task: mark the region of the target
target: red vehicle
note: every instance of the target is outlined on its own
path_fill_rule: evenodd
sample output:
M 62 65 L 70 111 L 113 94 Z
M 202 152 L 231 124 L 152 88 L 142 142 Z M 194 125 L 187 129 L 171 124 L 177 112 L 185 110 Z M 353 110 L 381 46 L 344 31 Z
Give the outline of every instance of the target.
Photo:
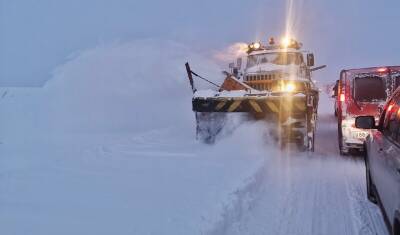
M 340 154 L 344 155 L 353 150 L 363 151 L 363 143 L 370 131 L 361 129 L 355 127 L 355 118 L 359 116 L 374 116 L 377 121 L 387 99 L 392 95 L 394 91 L 400 84 L 400 66 L 388 66 L 386 67 L 377 67 L 345 70 L 341 71 L 337 92 L 336 100 L 338 119 L 338 135 Z

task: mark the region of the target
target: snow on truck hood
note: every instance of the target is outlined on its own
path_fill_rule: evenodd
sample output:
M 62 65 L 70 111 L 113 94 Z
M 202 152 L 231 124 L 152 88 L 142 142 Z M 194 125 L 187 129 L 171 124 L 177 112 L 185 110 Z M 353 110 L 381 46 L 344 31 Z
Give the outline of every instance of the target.
M 193 98 L 201 98 L 220 97 L 231 98 L 242 97 L 250 95 L 258 97 L 263 96 L 269 96 L 273 95 L 273 93 L 266 91 L 251 90 L 251 91 L 240 90 L 226 91 L 221 91 L 221 92 L 214 90 L 209 89 L 207 90 L 199 90 L 194 93 Z M 306 95 L 302 93 L 294 93 L 296 94 L 290 93 L 280 93 L 280 96 L 302 97 L 303 97 L 307 96 Z
M 250 94 L 250 93 L 244 90 L 225 91 L 223 91 L 219 92 L 214 90 L 209 89 L 207 90 L 200 90 L 195 92 L 194 97 L 195 98 L 201 98 L 214 97 L 218 96 L 219 97 L 242 97 L 246 95 L 246 94 Z

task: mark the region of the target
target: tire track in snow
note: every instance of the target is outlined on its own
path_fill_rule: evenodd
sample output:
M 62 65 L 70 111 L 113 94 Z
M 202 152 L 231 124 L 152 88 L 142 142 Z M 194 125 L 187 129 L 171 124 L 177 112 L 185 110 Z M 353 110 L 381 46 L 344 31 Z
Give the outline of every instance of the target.
M 265 171 L 258 180 L 259 190 L 252 188 L 250 194 L 259 193 L 252 202 L 252 206 L 238 205 L 232 208 L 243 208 L 240 212 L 232 210 L 227 211 L 223 218 L 230 218 L 224 222 L 224 229 L 212 234 L 337 234 L 386 234 L 386 229 L 377 207 L 367 202 L 364 178 L 365 170 L 362 159 L 354 159 L 350 157 L 338 157 L 336 134 L 336 126 L 332 117 L 322 116 L 319 121 L 318 139 L 316 151 L 313 155 L 283 153 L 282 156 L 269 156 L 262 171 Z M 244 200 L 237 200 L 236 203 L 249 203 Z M 233 214 L 240 215 L 231 217 Z M 246 195 L 245 191 L 241 194 Z
M 349 173 L 347 178 L 352 177 L 356 177 L 360 180 L 354 181 L 356 180 L 351 181 L 347 180 L 346 183 L 351 209 L 354 218 L 354 227 L 358 230 L 358 234 L 387 234 L 387 232 L 383 219 L 382 215 L 379 210 L 377 206 L 372 204 L 366 199 L 366 195 L 365 174 L 351 175 Z M 359 170 L 365 172 L 365 168 L 358 164 Z

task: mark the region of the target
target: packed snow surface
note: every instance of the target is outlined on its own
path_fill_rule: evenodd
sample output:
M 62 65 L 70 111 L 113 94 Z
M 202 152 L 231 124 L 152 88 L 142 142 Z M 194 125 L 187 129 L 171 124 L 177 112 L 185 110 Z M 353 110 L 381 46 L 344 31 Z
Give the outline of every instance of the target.
M 194 53 L 184 46 L 171 42 L 146 40 L 100 46 L 82 52 L 55 70 L 53 79 L 42 89 L 0 89 L 0 208 L 0 234 L 319 234 L 385 234 L 386 230 L 378 208 L 366 201 L 363 159 L 338 157 L 332 106 L 326 95 L 322 101 L 316 153 L 308 154 L 288 150 L 282 151 L 275 148 L 275 143 L 268 138 L 266 123 L 236 120 L 240 125 L 230 130 L 232 134 L 220 139 L 215 145 L 203 145 L 195 140 L 194 115 L 191 110 L 191 91 L 185 74 L 184 63 L 188 60 L 209 77 L 219 77 L 219 69 L 213 62 Z

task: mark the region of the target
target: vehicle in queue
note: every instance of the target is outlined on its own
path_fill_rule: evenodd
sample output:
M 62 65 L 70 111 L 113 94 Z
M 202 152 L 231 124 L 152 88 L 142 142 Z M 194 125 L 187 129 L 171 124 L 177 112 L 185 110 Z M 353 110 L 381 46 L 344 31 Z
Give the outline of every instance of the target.
M 345 155 L 355 151 L 363 151 L 363 143 L 370 131 L 356 128 L 355 123 L 356 116 L 374 116 L 377 121 L 384 105 L 386 101 L 393 93 L 400 83 L 400 66 L 387 66 L 385 67 L 378 67 L 354 69 L 342 70 L 340 74 L 340 78 L 338 83 L 337 94 L 335 103 L 337 107 L 335 107 L 338 119 L 338 139 L 340 154 Z
M 361 116 L 356 118 L 356 127 L 360 129 L 371 130 L 371 134 L 366 139 L 364 144 L 365 148 L 366 179 L 367 189 L 367 195 L 369 200 L 374 203 L 378 203 L 382 211 L 386 223 L 390 233 L 394 235 L 400 235 L 400 87 L 393 96 L 389 100 L 384 107 L 383 111 L 378 123 L 375 122 L 375 116 Z

